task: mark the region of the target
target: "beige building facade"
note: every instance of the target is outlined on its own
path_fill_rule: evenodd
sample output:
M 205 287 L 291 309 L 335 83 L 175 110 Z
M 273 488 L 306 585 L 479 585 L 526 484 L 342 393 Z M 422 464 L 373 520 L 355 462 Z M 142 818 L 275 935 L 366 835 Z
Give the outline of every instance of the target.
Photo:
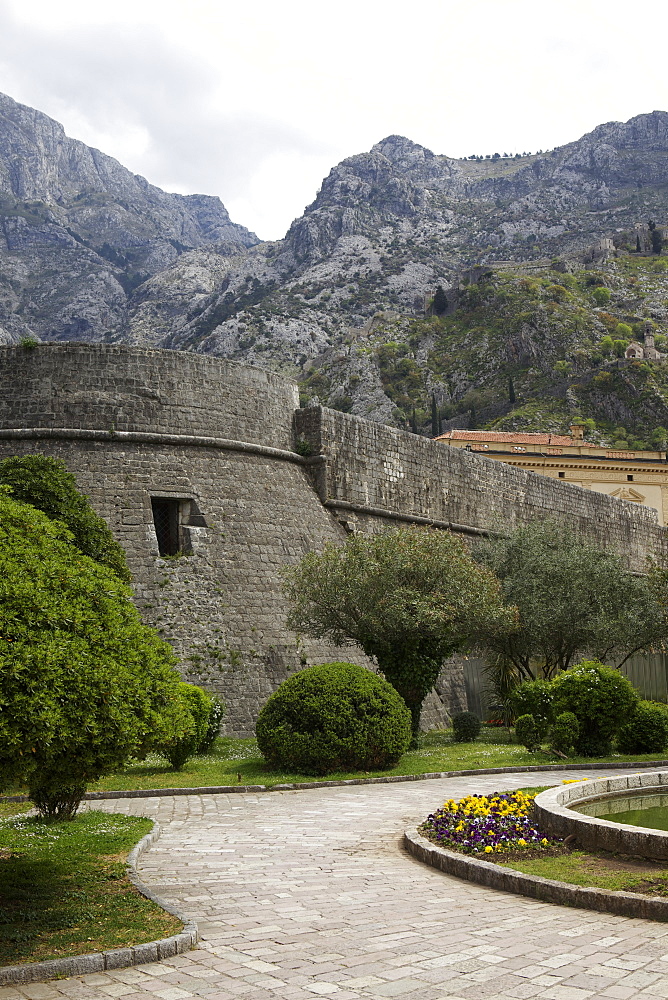
M 582 426 L 572 425 L 570 435 L 558 435 L 546 433 L 517 433 L 484 431 L 452 430 L 435 439 L 447 446 L 465 449 L 540 475 L 569 482 L 584 488 L 655 508 L 661 525 L 668 525 L 668 460 L 666 452 L 622 451 L 607 448 L 585 441 Z

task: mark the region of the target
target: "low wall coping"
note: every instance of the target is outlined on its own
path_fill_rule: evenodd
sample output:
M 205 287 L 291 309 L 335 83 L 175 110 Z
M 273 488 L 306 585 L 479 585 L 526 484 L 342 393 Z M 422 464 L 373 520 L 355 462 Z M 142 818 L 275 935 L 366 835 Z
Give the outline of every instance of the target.
M 468 855 L 447 850 L 422 837 L 416 829 L 409 829 L 404 832 L 404 845 L 408 852 L 418 860 L 451 875 L 477 883 L 490 888 L 522 895 L 544 902 L 587 909 L 630 917 L 664 921 L 668 921 L 668 899 L 621 891 L 613 891 L 592 887 L 583 887 L 531 875 Z
M 559 837 L 574 836 L 578 844 L 584 847 L 660 860 L 668 860 L 668 832 L 611 821 L 577 812 L 572 806 L 609 797 L 616 798 L 632 793 L 651 792 L 668 794 L 668 770 L 571 782 L 539 793 L 534 800 L 533 819 L 542 832 Z

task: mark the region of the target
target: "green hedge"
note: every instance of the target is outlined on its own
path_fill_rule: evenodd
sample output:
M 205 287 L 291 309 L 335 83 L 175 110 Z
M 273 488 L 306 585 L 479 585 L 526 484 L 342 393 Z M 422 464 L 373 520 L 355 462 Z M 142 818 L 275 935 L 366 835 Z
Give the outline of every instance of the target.
M 267 701 L 258 718 L 256 730 L 259 749 L 271 766 L 292 772 L 319 775 L 340 771 L 387 769 L 394 766 L 408 747 L 411 737 L 411 717 L 405 703 L 390 684 L 365 668 L 349 663 L 328 663 L 307 668 L 288 678 Z

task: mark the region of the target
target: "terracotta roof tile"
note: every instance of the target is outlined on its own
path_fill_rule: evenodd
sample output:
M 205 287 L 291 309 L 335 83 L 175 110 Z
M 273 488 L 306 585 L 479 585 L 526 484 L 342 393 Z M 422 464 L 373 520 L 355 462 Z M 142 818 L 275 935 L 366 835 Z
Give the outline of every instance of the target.
M 598 447 L 592 443 L 580 440 L 574 440 L 570 435 L 560 435 L 548 433 L 519 433 L 484 431 L 452 430 L 440 436 L 435 440 L 457 440 L 488 443 L 497 442 L 502 443 L 532 445 L 563 446 Z

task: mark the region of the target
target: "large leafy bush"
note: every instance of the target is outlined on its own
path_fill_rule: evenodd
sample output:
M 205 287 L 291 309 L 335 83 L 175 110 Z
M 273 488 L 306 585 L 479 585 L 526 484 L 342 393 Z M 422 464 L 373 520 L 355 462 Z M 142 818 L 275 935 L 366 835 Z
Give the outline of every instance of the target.
M 261 710 L 256 728 L 258 746 L 270 765 L 298 773 L 324 774 L 339 770 L 373 770 L 391 768 L 406 750 L 411 738 L 411 718 L 405 703 L 390 684 L 363 667 L 347 663 L 328 663 L 304 669 L 283 682 Z
M 552 681 L 553 701 L 555 716 L 567 711 L 575 715 L 579 728 L 575 746 L 576 751 L 584 757 L 610 754 L 612 741 L 635 710 L 638 700 L 638 695 L 630 681 L 616 669 L 605 666 L 599 662 L 586 660 L 559 675 Z
M 627 754 L 659 753 L 665 750 L 668 745 L 668 716 L 665 709 L 646 701 L 640 701 L 632 716 L 620 730 L 617 741 L 617 748 L 620 753 Z
M 149 745 L 156 735 L 178 726 L 178 677 L 170 647 L 150 628 L 143 625 L 130 599 L 130 592 L 115 573 L 82 554 L 63 525 L 0 491 L 0 790 L 20 781 L 27 783 L 32 798 L 45 815 L 73 816 L 87 783 L 120 766 L 127 757 Z
M 480 719 L 472 712 L 465 711 L 456 714 L 452 717 L 453 735 L 455 742 L 472 742 L 476 740 L 480 733 L 481 727 Z
M 18 457 L 11 457 L 0 461 L 0 484 L 9 486 L 14 499 L 27 503 L 41 511 L 51 519 L 63 522 L 72 534 L 75 545 L 86 555 L 110 569 L 124 581 L 129 581 L 130 576 L 123 550 L 115 540 L 106 522 L 94 512 L 87 497 L 78 491 L 76 480 L 61 461 L 39 454 Z

